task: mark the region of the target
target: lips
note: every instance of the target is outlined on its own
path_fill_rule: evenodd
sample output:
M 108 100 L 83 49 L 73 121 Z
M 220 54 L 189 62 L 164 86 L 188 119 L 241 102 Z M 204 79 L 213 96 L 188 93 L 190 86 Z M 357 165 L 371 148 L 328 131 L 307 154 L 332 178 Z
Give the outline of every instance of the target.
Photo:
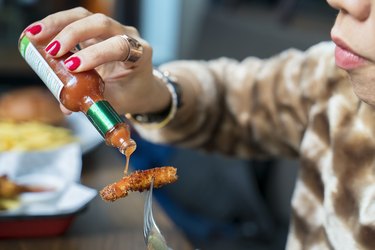
M 361 67 L 366 61 L 364 58 L 354 53 L 344 42 L 337 38 L 332 38 L 336 45 L 335 53 L 335 57 L 336 65 L 341 68 L 347 70 L 352 70 Z

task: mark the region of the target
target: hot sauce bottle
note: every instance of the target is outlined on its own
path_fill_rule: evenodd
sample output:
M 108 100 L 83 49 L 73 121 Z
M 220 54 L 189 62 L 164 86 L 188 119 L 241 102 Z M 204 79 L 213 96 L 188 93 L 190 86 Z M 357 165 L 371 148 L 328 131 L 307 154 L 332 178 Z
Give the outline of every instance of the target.
M 129 126 L 123 120 L 103 96 L 104 90 L 104 82 L 96 71 L 92 70 L 76 73 L 71 73 L 65 66 L 63 61 L 73 54 L 70 52 L 59 58 L 54 58 L 45 52 L 44 46 L 32 44 L 30 40 L 23 34 L 19 41 L 19 49 L 22 56 L 58 100 L 68 109 L 74 112 L 83 112 L 105 140 L 108 145 L 115 147 L 127 157 L 126 172 L 130 155 L 135 151 L 136 147 L 135 141 L 131 139 Z

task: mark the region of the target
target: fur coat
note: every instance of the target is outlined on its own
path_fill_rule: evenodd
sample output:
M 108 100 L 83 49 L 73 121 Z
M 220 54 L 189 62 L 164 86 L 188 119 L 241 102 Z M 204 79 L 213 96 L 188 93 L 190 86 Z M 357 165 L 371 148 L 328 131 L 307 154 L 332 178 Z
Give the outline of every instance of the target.
M 153 130 L 138 125 L 134 126 L 142 136 L 151 141 L 207 150 L 244 158 L 259 157 L 291 157 L 300 159 L 301 165 L 292 200 L 290 230 L 286 248 L 291 250 L 306 249 L 375 249 L 375 109 L 362 101 L 354 94 L 347 74 L 335 66 L 334 55 L 334 44 L 325 41 L 303 52 L 293 49 L 287 50 L 269 59 L 262 59 L 250 57 L 240 62 L 226 58 L 221 58 L 210 61 L 178 61 L 163 65 L 161 68 L 170 72 L 183 87 L 183 103 L 174 120 L 163 129 Z

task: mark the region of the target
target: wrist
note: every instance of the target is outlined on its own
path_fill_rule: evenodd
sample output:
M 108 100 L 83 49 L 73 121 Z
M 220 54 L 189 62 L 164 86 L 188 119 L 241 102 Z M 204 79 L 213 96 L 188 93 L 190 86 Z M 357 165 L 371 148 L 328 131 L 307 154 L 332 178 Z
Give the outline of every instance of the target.
M 143 114 L 156 113 L 161 113 L 165 111 L 165 110 L 169 110 L 172 100 L 172 96 L 167 86 L 166 80 L 163 78 L 164 76 L 159 75 L 158 70 L 157 72 L 154 68 L 153 73 L 153 77 L 154 83 L 152 88 L 151 89 L 150 93 L 152 93 L 149 97 L 148 104 L 148 110 L 144 112 L 139 112 L 140 114 L 145 113 Z M 159 72 L 162 74 L 164 73 Z M 152 105 L 149 104 L 152 103 Z
M 158 70 L 154 69 L 153 74 L 157 81 L 157 84 L 163 84 L 168 94 L 168 98 L 163 98 L 157 94 L 153 95 L 159 100 L 159 105 L 154 106 L 157 111 L 140 114 L 126 114 L 127 119 L 136 124 L 141 124 L 146 127 L 153 128 L 161 128 L 167 125 L 173 119 L 176 114 L 178 108 L 182 105 L 181 100 L 181 88 L 171 76 L 166 72 L 162 72 Z M 158 89 L 163 89 L 159 87 Z M 164 90 L 164 94 L 166 93 Z

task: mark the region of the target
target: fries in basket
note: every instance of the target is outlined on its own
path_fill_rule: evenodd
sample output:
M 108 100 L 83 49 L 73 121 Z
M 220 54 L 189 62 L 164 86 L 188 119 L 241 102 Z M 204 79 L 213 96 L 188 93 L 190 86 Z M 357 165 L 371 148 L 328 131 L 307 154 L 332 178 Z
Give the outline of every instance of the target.
M 70 143 L 76 140 L 72 133 L 68 128 L 58 127 L 38 122 L 26 122 L 20 123 L 0 121 L 0 152 L 5 151 L 9 151 L 16 150 L 25 151 L 44 150 L 56 148 L 63 145 Z

